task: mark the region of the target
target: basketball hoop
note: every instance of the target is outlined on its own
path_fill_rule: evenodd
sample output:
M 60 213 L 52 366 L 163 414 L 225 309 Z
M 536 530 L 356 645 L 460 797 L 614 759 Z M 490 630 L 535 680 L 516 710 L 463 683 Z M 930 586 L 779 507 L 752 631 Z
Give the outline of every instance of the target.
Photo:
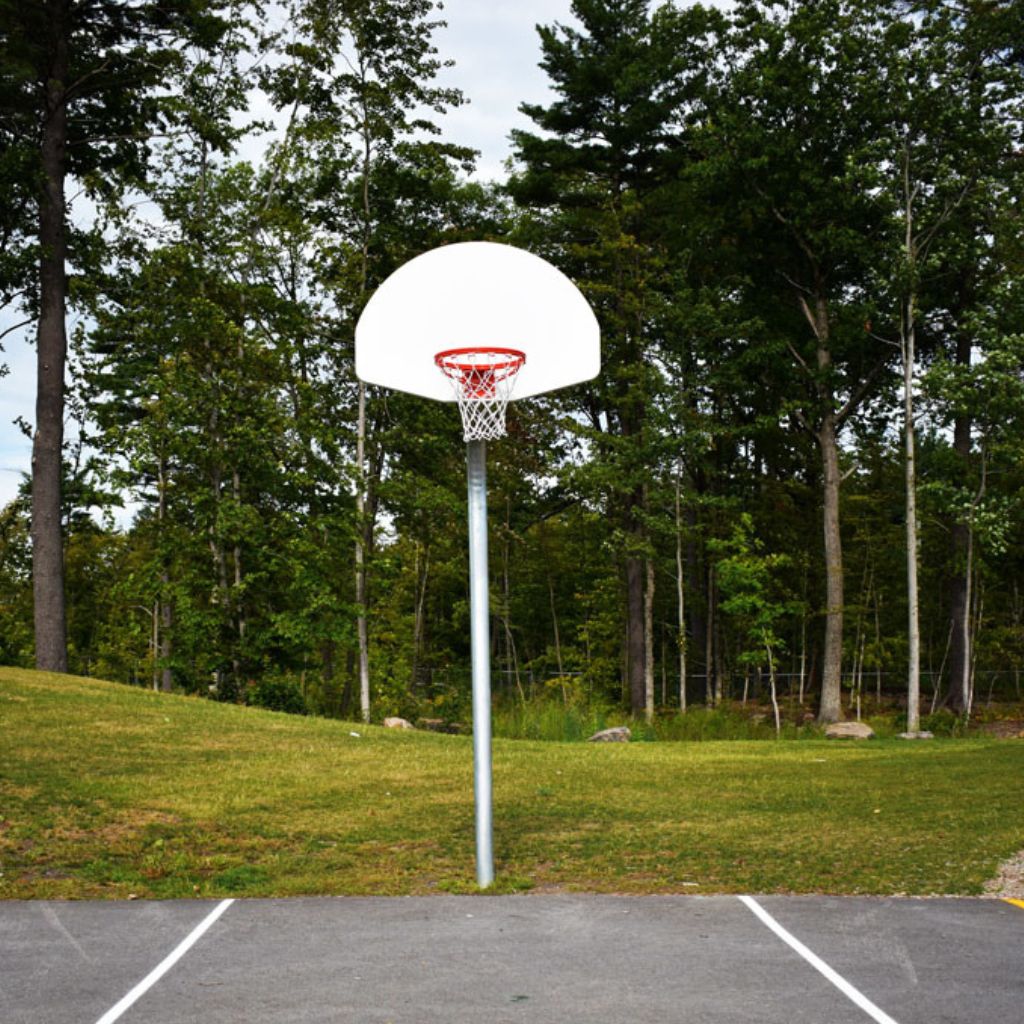
M 433 360 L 452 384 L 462 419 L 465 441 L 493 440 L 505 435 L 505 413 L 514 385 L 516 375 L 525 363 L 526 357 L 522 351 L 506 348 L 488 347 L 451 349 L 438 353 Z
M 362 381 L 438 401 L 458 402 L 466 441 L 470 629 L 472 673 L 473 747 L 477 883 L 482 890 L 494 882 L 492 801 L 490 629 L 487 526 L 486 442 L 505 434 L 505 414 L 514 389 L 519 400 L 594 379 L 600 370 L 600 334 L 598 322 L 586 299 L 569 278 L 542 258 L 510 245 L 483 240 L 449 243 L 418 255 L 397 269 L 381 284 L 362 311 L 355 330 L 355 373 Z M 452 347 L 438 353 L 439 342 Z

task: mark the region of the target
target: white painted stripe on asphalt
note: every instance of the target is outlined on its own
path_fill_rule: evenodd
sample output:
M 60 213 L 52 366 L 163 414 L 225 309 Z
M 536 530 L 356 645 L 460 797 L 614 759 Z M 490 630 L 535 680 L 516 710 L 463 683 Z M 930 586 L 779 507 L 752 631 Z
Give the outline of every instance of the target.
M 879 1024 L 898 1024 L 895 1020 L 879 1008 L 782 926 L 750 896 L 743 895 L 738 897 L 762 922 L 853 1002 Z
M 211 927 L 235 900 L 229 898 L 222 901 L 168 956 L 97 1021 L 96 1024 L 112 1024 L 143 995 L 165 975 Z

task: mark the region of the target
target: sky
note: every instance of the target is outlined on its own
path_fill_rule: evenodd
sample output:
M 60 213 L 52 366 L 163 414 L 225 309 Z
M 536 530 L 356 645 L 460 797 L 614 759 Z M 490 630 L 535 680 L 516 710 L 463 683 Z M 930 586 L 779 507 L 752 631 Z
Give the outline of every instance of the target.
M 446 0 L 441 16 L 449 23 L 435 37 L 441 56 L 455 61 L 455 66 L 444 71 L 441 83 L 461 89 L 470 102 L 450 112 L 440 123 L 447 139 L 480 150 L 477 172 L 478 178 L 494 180 L 505 177 L 503 166 L 510 154 L 509 133 L 515 127 L 530 127 L 531 122 L 517 111 L 521 102 L 547 102 L 551 97 L 545 73 L 539 68 L 540 51 L 536 29 L 537 24 L 571 24 L 570 0 Z M 11 373 L 0 381 L 0 508 L 15 497 L 22 474 L 30 472 L 31 444 L 14 423 L 19 416 L 31 424 L 34 420 L 35 363 L 34 346 L 12 334 L 1 341 L 6 351 L 0 355 L 0 363 L 6 363 Z M 0 332 L 7 325 L 0 319 Z

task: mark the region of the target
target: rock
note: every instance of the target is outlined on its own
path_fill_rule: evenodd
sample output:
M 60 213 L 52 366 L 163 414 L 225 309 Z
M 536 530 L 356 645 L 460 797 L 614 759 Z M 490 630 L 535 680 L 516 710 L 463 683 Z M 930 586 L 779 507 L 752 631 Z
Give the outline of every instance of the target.
M 934 738 L 933 732 L 927 731 L 913 731 L 911 732 L 904 732 L 899 734 L 899 739 L 912 740 L 929 740 Z
M 397 717 L 386 717 L 383 721 L 383 727 L 391 729 L 396 729 L 411 730 L 415 728 L 407 719 Z
M 631 732 L 629 728 L 625 726 L 620 726 L 607 729 L 600 731 L 589 737 L 588 742 L 630 742 Z
M 839 722 L 828 725 L 825 732 L 825 737 L 831 739 L 839 738 L 860 739 L 867 739 L 874 738 L 874 732 L 870 727 L 861 722 Z

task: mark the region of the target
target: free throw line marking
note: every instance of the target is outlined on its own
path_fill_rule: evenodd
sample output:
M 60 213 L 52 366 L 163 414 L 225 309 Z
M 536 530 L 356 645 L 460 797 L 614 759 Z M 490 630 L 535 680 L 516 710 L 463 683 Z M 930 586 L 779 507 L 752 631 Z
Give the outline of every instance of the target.
M 1024 900 L 1015 899 L 1011 898 L 1005 898 L 1004 901 L 1008 903 L 1018 907 L 1024 910 Z
M 218 919 L 235 900 L 229 898 L 222 901 L 199 924 L 171 953 L 96 1022 L 96 1024 L 112 1024 L 173 967 Z
M 737 898 L 746 905 L 762 922 L 853 1002 L 879 1024 L 897 1024 L 897 1022 L 878 1007 L 784 928 L 750 896 L 742 895 Z

